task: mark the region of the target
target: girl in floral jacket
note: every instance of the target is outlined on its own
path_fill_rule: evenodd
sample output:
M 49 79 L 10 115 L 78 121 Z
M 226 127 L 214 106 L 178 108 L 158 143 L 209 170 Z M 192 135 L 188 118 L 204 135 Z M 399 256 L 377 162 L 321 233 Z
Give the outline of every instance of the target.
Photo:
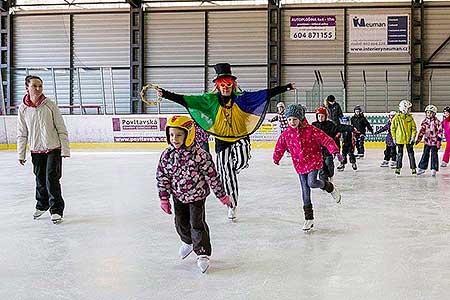
M 193 250 L 197 255 L 197 265 L 203 273 L 208 269 L 211 250 L 209 231 L 205 218 L 205 201 L 210 192 L 209 185 L 213 190 L 215 194 L 223 204 L 229 207 L 231 205 L 229 197 L 225 192 L 224 187 L 220 179 L 210 154 L 194 144 L 195 134 L 195 129 L 193 120 L 185 116 L 174 116 L 167 121 L 166 132 L 169 147 L 162 153 L 157 169 L 156 176 L 161 208 L 166 214 L 172 214 L 169 198 L 172 194 L 175 213 L 175 225 L 182 242 L 179 252 L 180 257 L 184 260 Z
M 289 126 L 281 135 L 278 140 L 273 155 L 273 162 L 278 165 L 285 151 L 289 149 L 295 169 L 299 175 L 302 190 L 303 206 L 305 217 L 305 222 L 303 228 L 304 231 L 308 231 L 312 228 L 314 223 L 313 210 L 311 199 L 311 188 L 320 188 L 331 194 L 338 204 L 341 200 L 341 196 L 333 183 L 317 178 L 319 170 L 323 167 L 322 154 L 322 146 L 326 148 L 331 154 L 336 155 L 342 159 L 342 157 L 339 153 L 339 149 L 333 139 L 321 130 L 307 123 L 305 117 L 305 109 L 300 105 L 289 105 L 286 110 L 285 114 L 288 120 Z
M 428 168 L 428 164 L 430 157 L 430 151 L 431 153 L 431 173 L 433 177 L 436 176 L 436 172 L 438 171 L 438 150 L 440 149 L 443 131 L 441 122 L 436 118 L 437 107 L 433 105 L 429 105 L 425 108 L 426 118 L 422 121 L 421 126 L 416 143 L 416 146 L 424 137 L 424 149 L 422 157 L 419 163 L 419 167 L 417 171 L 417 175 L 424 174 L 426 169 Z
M 444 117 L 442 124 L 446 142 L 446 146 L 441 165 L 442 167 L 446 167 L 449 162 L 450 154 L 450 107 L 448 106 L 446 107 L 445 107 L 443 111 Z

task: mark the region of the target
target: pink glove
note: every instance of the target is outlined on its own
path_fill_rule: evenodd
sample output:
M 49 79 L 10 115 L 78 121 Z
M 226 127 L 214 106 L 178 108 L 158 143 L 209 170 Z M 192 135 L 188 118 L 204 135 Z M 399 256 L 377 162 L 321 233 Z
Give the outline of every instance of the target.
M 228 195 L 227 195 L 223 196 L 223 197 L 219 199 L 221 203 L 227 206 L 227 207 L 231 207 L 231 203 L 230 198 Z
M 343 155 L 342 157 L 341 153 L 337 152 L 336 154 L 335 152 L 335 157 L 337 158 L 339 162 L 343 162 L 344 160 Z
M 168 199 L 161 199 L 160 202 L 160 206 L 162 210 L 166 213 L 170 215 L 171 213 L 172 215 L 171 206 L 171 205 Z

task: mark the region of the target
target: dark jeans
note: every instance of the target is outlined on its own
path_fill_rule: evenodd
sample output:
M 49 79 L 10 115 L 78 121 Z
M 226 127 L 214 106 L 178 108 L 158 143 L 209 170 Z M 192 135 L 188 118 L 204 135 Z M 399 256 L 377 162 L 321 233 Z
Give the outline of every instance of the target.
M 334 164 L 333 157 L 331 156 L 324 156 L 323 159 L 323 164 L 322 168 L 319 172 L 319 178 L 324 181 L 328 181 L 329 178 L 334 176 Z
M 354 153 L 354 149 L 352 145 L 348 146 L 350 145 L 343 144 L 342 149 L 343 162 L 341 163 L 345 165 L 347 162 L 347 154 L 349 157 L 350 163 L 352 163 L 352 164 L 356 162 L 356 159 Z
M 430 155 L 430 151 L 431 153 L 431 170 L 435 170 L 438 171 L 438 151 L 437 146 L 433 146 L 425 145 L 422 157 L 419 163 L 419 168 L 425 170 L 429 167 L 428 166 Z
M 407 150 L 411 169 L 416 169 L 416 165 L 414 153 L 413 144 L 406 144 L 406 150 Z M 402 168 L 403 152 L 405 144 L 397 144 L 397 148 L 398 150 L 397 155 L 397 159 L 396 163 L 397 163 L 396 167 L 398 168 Z
M 34 173 L 36 178 L 36 201 L 37 199 L 36 209 L 45 211 L 49 209 L 51 214 L 56 214 L 63 215 L 65 204 L 61 194 L 61 190 L 60 179 L 62 175 L 62 162 L 61 151 L 59 148 L 48 153 L 31 153 Z
M 387 146 L 386 144 L 386 147 L 384 151 L 384 160 L 387 161 L 391 161 L 389 160 L 396 161 L 397 152 L 395 144 L 394 146 Z
M 183 203 L 175 199 L 174 200 L 175 224 L 176 230 L 183 242 L 187 244 L 193 244 L 193 251 L 198 255 L 206 255 L 210 256 L 212 251 L 210 241 L 209 229 L 205 217 L 205 200 L 201 200 L 189 203 Z
M 355 137 L 355 142 L 358 154 L 362 154 L 362 156 L 365 152 L 364 144 L 365 140 L 365 135 L 361 134 L 356 134 Z

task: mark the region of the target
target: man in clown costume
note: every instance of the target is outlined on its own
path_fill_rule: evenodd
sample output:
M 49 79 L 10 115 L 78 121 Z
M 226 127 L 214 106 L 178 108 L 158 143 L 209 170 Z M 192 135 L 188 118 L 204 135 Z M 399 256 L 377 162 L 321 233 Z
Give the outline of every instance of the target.
M 230 63 L 219 63 L 214 66 L 216 76 L 213 80 L 215 86 L 212 92 L 199 95 L 182 95 L 173 93 L 160 88 L 157 89 L 158 96 L 171 100 L 185 107 L 198 126 L 215 137 L 216 164 L 227 193 L 230 197 L 232 204 L 228 212 L 229 221 L 235 221 L 239 193 L 237 175 L 240 171 L 248 167 L 248 161 L 250 157 L 250 141 L 249 136 L 257 130 L 262 123 L 269 105 L 270 98 L 277 95 L 294 89 L 294 84 L 290 83 L 284 86 L 252 92 L 240 91 L 235 77 L 232 73 Z

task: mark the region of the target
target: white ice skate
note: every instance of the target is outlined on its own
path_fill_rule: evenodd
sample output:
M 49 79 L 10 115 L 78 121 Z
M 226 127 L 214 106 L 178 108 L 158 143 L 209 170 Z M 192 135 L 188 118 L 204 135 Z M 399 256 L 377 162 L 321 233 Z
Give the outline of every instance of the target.
M 447 167 L 448 164 L 444 162 L 442 162 L 441 165 L 441 167 Z
M 334 198 L 337 204 L 341 203 L 341 195 L 339 191 L 336 187 L 337 186 L 333 184 L 333 188 L 334 187 L 332 192 L 330 193 L 333 198 L 333 200 Z
M 197 264 L 199 268 L 202 273 L 205 273 L 209 267 L 209 257 L 206 255 L 199 255 L 197 258 Z
M 418 168 L 417 171 L 417 175 L 421 175 L 425 173 L 426 170 Z
M 384 160 L 380 163 L 380 167 L 388 167 L 389 166 L 389 162 L 385 160 Z
M 436 177 L 437 171 L 435 170 L 431 170 L 431 175 L 432 177 Z
M 390 167 L 393 169 L 396 168 L 396 162 L 395 161 L 391 161 L 390 163 Z
M 36 209 L 33 215 L 33 218 L 36 219 L 37 219 L 45 213 L 47 211 L 41 211 L 43 210 Z
M 302 228 L 303 231 L 307 232 L 311 230 L 313 228 L 314 224 L 314 220 L 305 220 L 304 224 Z
M 237 207 L 230 207 L 228 210 L 228 218 L 230 222 L 235 222 L 237 218 Z
M 187 244 L 183 242 L 179 249 L 179 255 L 181 259 L 185 259 L 193 250 L 193 245 L 191 244 Z
M 58 224 L 62 222 L 63 220 L 62 216 L 58 214 L 52 214 L 51 217 L 51 219 L 54 224 Z

